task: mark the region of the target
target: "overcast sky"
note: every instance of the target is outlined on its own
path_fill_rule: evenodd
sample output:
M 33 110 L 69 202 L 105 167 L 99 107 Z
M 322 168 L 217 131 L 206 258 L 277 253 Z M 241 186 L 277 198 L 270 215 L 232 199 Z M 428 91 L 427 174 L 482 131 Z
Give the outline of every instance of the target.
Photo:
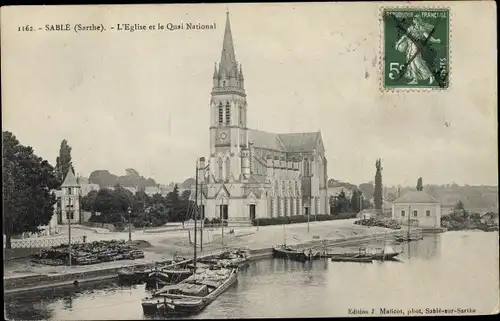
M 384 185 L 414 185 L 420 175 L 426 183 L 497 184 L 496 22 L 494 5 L 484 2 L 464 3 L 452 2 L 451 87 L 446 91 L 399 93 L 382 93 L 379 88 L 380 38 L 379 5 L 373 3 L 240 5 L 228 5 L 237 60 L 243 65 L 248 103 L 249 127 L 277 133 L 314 131 L 321 130 L 329 163 L 329 177 L 357 184 L 373 180 L 376 158 L 382 158 Z M 185 5 L 137 6 L 125 7 L 37 8 L 2 10 L 2 124 L 5 130 L 12 131 L 23 144 L 32 146 L 37 154 L 55 164 L 61 140 L 68 139 L 76 172 L 87 177 L 93 170 L 106 169 L 117 175 L 125 175 L 125 168 L 134 167 L 141 175 L 154 178 L 159 182 L 181 181 L 194 174 L 195 158 L 208 155 L 209 148 L 209 103 L 214 63 L 220 59 L 227 5 Z M 16 32 L 17 26 L 26 23 L 42 27 L 48 23 L 101 23 L 106 27 L 120 23 L 156 24 L 157 22 L 217 24 L 216 30 L 205 31 L 86 32 Z

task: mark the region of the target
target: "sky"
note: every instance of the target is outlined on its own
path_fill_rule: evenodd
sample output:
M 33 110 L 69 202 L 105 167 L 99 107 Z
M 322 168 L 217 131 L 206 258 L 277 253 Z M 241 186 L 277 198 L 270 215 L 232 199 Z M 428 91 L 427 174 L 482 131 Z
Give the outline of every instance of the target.
M 116 175 L 125 175 L 125 168 L 135 168 L 142 176 L 154 178 L 159 183 L 178 182 L 193 176 L 197 157 L 207 156 L 209 149 L 209 105 L 214 63 L 220 59 L 226 13 L 229 9 L 236 58 L 243 66 L 248 105 L 249 127 L 277 133 L 321 131 L 326 151 L 329 177 L 357 184 L 374 180 L 376 158 L 382 158 L 384 185 L 414 185 L 418 177 L 423 177 L 425 184 L 441 184 L 498 185 L 497 150 L 496 13 L 494 5 L 486 2 L 439 2 L 444 6 L 452 7 L 450 88 L 442 91 L 384 92 L 380 90 L 381 42 L 380 5 L 375 3 L 357 3 L 189 5 L 158 5 L 8 8 L 2 11 L 2 126 L 15 134 L 22 144 L 33 146 L 36 154 L 55 164 L 61 141 L 66 138 L 71 147 L 74 167 L 78 174 L 88 177 L 93 170 L 106 169 Z M 216 24 L 216 30 L 138 31 L 111 31 L 108 27 L 121 23 L 155 25 L 160 22 Z M 28 24 L 38 27 L 58 23 L 103 24 L 108 30 L 104 32 L 17 32 L 17 26 Z

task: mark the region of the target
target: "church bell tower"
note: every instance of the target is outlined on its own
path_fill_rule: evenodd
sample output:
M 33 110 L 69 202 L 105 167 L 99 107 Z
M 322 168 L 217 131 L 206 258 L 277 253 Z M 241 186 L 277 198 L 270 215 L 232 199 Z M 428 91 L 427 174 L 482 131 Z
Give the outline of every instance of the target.
M 247 104 L 244 86 L 244 78 L 241 65 L 236 61 L 229 17 L 229 12 L 227 12 L 225 29 L 220 62 L 215 64 L 213 78 L 213 86 L 211 94 L 210 109 L 211 118 L 210 131 L 210 168 L 217 181 L 228 181 L 232 179 L 239 180 L 242 173 L 242 151 L 247 150 L 248 146 L 247 123 Z

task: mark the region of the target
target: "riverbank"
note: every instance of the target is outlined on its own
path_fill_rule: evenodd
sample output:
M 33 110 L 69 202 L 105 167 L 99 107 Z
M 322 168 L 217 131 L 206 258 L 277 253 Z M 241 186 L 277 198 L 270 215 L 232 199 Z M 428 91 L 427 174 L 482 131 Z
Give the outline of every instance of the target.
M 11 268 L 6 267 L 4 275 L 4 294 L 11 294 L 56 287 L 73 286 L 76 280 L 78 284 L 116 278 L 118 270 L 125 266 L 144 267 L 152 267 L 156 262 L 163 263 L 171 259 L 173 255 L 166 258 L 164 254 L 159 260 L 159 253 L 146 252 L 146 259 L 110 262 L 94 265 L 69 267 L 65 266 L 56 267 L 31 264 L 30 274 L 18 275 Z M 293 237 L 286 243 L 291 246 L 302 247 L 347 246 L 373 240 L 382 239 L 401 233 L 401 230 L 391 230 L 380 228 L 364 228 L 363 234 L 358 226 L 353 227 L 357 233 L 349 232 L 347 227 L 341 232 L 345 236 L 332 238 L 313 235 L 313 239 L 306 240 L 298 238 L 295 230 Z M 224 246 L 220 243 L 204 248 L 204 256 L 209 256 L 218 253 L 226 247 L 232 248 L 241 247 L 249 248 L 253 261 L 272 256 L 272 245 L 282 243 L 275 239 L 276 242 L 268 242 L 264 245 L 261 243 L 269 240 L 264 236 L 276 235 L 276 228 L 268 229 L 267 233 L 260 233 L 262 229 L 251 234 L 240 231 L 239 235 L 234 235 L 225 240 Z M 165 253 L 165 249 L 157 246 L 153 250 Z M 192 256 L 192 249 L 184 248 L 187 255 Z M 314 226 L 315 234 L 319 234 L 320 227 Z M 245 242 L 248 246 L 242 246 L 241 242 Z M 325 235 L 331 235 L 331 231 Z M 340 231 L 334 234 L 338 236 Z

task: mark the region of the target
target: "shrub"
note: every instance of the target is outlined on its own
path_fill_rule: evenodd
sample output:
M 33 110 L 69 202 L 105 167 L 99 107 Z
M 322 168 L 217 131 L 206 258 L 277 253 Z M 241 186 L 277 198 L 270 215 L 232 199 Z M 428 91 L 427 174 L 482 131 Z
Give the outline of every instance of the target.
M 120 232 L 124 231 L 126 226 L 125 225 L 124 223 L 120 222 L 118 223 L 116 223 L 114 224 L 115 228 L 116 231 Z

